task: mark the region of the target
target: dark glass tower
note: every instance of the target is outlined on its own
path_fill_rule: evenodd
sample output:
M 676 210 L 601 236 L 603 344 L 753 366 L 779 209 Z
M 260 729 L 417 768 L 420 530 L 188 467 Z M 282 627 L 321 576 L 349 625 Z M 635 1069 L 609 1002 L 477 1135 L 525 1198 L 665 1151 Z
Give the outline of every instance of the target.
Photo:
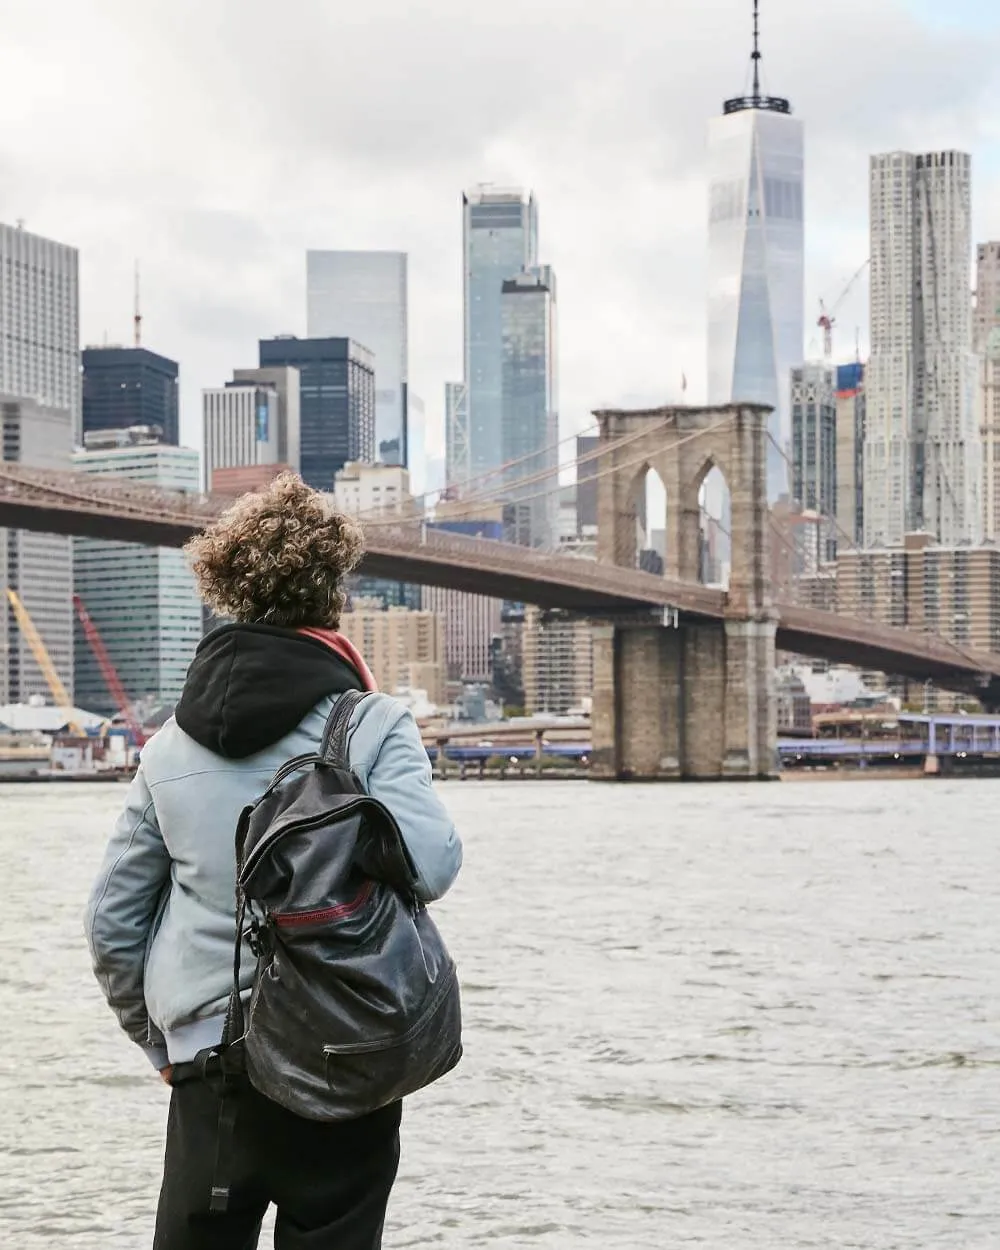
M 299 339 L 293 336 L 284 336 L 259 342 L 259 363 L 261 367 L 284 365 L 298 368 L 300 376 L 300 469 L 303 480 L 314 489 L 333 491 L 335 474 L 349 461 L 375 462 L 375 377 L 373 356 L 367 349 L 347 338 Z
M 84 349 L 82 353 L 82 427 L 84 433 L 148 425 L 159 431 L 163 442 L 173 445 L 179 444 L 178 363 L 143 347 L 102 347 Z

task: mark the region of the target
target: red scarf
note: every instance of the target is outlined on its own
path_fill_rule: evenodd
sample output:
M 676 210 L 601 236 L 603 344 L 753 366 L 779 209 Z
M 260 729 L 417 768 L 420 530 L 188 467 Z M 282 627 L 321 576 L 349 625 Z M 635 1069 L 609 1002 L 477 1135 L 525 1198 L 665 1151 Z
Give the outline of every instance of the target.
M 357 673 L 365 690 L 374 692 L 378 691 L 377 683 L 361 654 L 349 639 L 335 630 L 319 628 L 302 628 L 296 631 L 302 635 L 321 642 L 351 666 Z

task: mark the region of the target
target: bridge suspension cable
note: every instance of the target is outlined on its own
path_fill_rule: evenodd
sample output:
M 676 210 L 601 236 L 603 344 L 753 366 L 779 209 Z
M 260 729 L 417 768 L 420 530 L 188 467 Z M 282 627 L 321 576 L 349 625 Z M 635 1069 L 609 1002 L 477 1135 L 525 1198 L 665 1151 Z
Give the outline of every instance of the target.
M 547 445 L 472 476 L 459 485 L 463 489 L 507 471 L 530 460 L 534 460 L 582 437 L 592 436 L 599 427 L 594 424 L 580 431 L 564 437 Z M 425 503 L 429 499 L 443 495 L 451 488 L 447 486 L 442 490 L 429 490 L 412 498 L 413 503 Z M 558 466 L 560 470 L 581 462 L 579 458 Z
M 733 414 L 729 414 L 703 429 L 695 431 L 678 440 L 658 454 L 662 456 L 675 454 L 682 446 L 715 431 L 733 420 Z M 633 459 L 604 468 L 586 479 L 588 483 L 596 481 L 615 473 L 623 472 L 649 462 L 649 456 L 644 453 Z M 377 520 L 366 522 L 366 528 L 376 528 L 397 526 L 411 522 L 414 518 L 388 517 L 381 513 Z M 519 504 L 542 498 L 557 492 L 560 488 L 557 482 L 555 487 L 519 497 L 515 502 Z M 620 447 L 625 441 L 632 442 L 638 437 L 644 437 L 660 427 L 654 427 L 617 444 Z M 471 509 L 481 505 L 481 501 L 470 503 Z M 454 511 L 449 509 L 449 519 L 455 519 Z M 476 519 L 473 511 L 471 519 Z
M 577 457 L 563 466 L 556 465 L 483 491 L 460 497 L 454 501 L 448 501 L 448 515 L 451 520 L 463 513 L 474 516 L 468 509 L 476 509 L 487 503 L 504 502 L 511 492 L 558 475 L 562 470 L 593 462 L 668 426 L 674 418 L 667 418 L 662 423 L 626 436 Z M 423 520 L 423 510 L 415 509 L 411 512 L 399 512 L 388 515 L 383 511 L 373 510 L 358 514 L 358 519 L 369 525 L 394 525 L 403 520 Z M 555 485 L 539 495 L 518 496 L 517 503 L 559 492 L 561 487 L 557 480 Z M 593 481 L 599 474 L 588 476 L 587 481 Z

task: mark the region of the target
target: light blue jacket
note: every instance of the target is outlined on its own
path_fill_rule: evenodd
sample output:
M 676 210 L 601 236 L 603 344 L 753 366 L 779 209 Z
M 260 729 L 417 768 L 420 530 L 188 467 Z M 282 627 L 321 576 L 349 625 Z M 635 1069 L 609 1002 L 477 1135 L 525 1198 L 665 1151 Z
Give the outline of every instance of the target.
M 334 697 L 320 702 L 290 734 L 266 749 L 245 759 L 227 759 L 198 744 L 171 719 L 143 748 L 141 762 L 109 845 L 86 912 L 86 930 L 97 980 L 124 1030 L 145 1051 L 155 1068 L 192 1060 L 199 1051 L 219 1043 L 231 984 L 235 921 L 235 831 L 240 812 L 263 792 L 276 770 L 290 758 L 318 750 Z M 396 700 L 377 694 L 363 701 L 353 714 L 348 739 L 348 760 L 365 790 L 392 810 L 419 875 L 418 892 L 425 902 L 440 898 L 454 881 L 462 862 L 461 840 L 432 786 L 430 766 L 414 719 Z M 243 989 L 250 989 L 254 956 L 245 951 Z

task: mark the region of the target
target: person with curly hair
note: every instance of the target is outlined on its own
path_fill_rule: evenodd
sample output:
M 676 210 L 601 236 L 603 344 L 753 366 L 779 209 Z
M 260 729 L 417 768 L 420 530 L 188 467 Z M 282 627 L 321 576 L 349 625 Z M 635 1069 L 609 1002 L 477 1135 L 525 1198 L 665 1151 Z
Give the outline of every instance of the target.
M 211 1184 L 220 1140 L 218 1095 L 197 1059 L 220 1043 L 233 967 L 235 855 L 234 834 L 240 813 L 261 794 L 279 767 L 293 757 L 318 752 L 333 703 L 347 690 L 375 690 L 375 681 L 358 650 L 338 630 L 345 599 L 342 579 L 360 563 L 364 538 L 358 525 L 293 474 L 282 474 L 263 492 L 242 497 L 186 547 L 203 598 L 226 623 L 206 636 L 198 648 L 173 716 L 146 745 L 90 897 L 85 925 L 97 980 L 123 1028 L 172 1090 L 153 1250 L 243 1250 L 256 1246 L 267 1206 L 276 1204 L 276 1244 L 287 1250 L 377 1250 L 399 1158 L 400 1103 L 356 1120 L 324 1123 L 301 1119 L 247 1086 L 241 1090 L 232 1149 L 233 1186 L 225 1214 L 210 1213 Z M 417 893 L 425 903 L 442 897 L 457 876 L 463 858 L 459 836 L 432 786 L 429 762 L 412 715 L 397 701 L 377 693 L 354 709 L 348 735 L 348 763 L 367 793 L 387 806 L 398 823 L 418 877 Z M 253 961 L 244 960 L 243 990 L 250 991 Z

